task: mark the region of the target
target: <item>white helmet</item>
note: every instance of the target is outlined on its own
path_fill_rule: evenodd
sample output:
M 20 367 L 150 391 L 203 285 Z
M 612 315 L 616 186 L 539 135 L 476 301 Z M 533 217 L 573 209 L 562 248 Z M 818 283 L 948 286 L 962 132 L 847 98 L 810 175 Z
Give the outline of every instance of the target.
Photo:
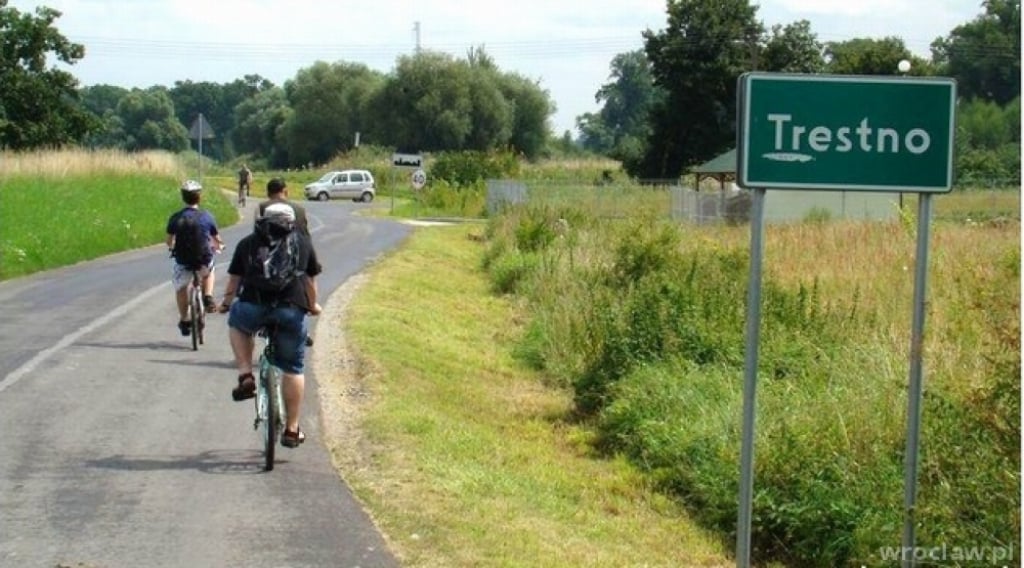
M 202 190 L 202 186 L 199 182 L 192 180 L 187 180 L 182 183 L 181 188 L 180 186 L 181 191 L 190 192 L 198 192 Z

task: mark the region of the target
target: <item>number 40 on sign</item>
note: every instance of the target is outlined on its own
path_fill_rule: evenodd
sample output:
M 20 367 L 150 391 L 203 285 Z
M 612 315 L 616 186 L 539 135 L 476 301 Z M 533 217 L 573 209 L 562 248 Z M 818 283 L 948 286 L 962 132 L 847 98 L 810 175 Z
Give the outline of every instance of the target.
M 414 189 L 418 190 L 422 189 L 425 185 L 427 178 L 426 173 L 421 169 L 417 169 L 411 176 L 411 182 Z

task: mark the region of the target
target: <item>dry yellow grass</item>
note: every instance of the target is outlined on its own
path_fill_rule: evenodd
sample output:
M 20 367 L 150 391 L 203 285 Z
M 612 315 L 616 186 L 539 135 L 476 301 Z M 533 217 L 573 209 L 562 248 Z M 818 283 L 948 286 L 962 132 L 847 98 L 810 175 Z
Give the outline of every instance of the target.
M 19 152 L 5 151 L 0 154 L 0 175 L 5 176 L 27 175 L 57 178 L 75 175 L 89 175 L 99 173 L 128 174 L 150 174 L 167 175 L 177 178 L 185 177 L 179 158 L 171 153 L 163 151 L 148 151 L 136 153 L 128 153 L 117 150 L 62 149 L 33 152 Z

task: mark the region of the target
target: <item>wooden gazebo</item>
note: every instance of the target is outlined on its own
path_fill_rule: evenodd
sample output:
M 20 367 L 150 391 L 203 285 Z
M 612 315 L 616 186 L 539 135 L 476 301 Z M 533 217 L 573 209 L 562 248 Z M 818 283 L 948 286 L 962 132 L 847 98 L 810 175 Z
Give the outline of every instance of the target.
M 725 190 L 725 183 L 736 181 L 736 170 L 737 162 L 736 149 L 734 148 L 698 166 L 694 167 L 691 171 L 696 177 L 695 184 L 695 190 L 700 191 L 700 186 L 702 179 L 710 178 L 718 181 L 721 190 Z

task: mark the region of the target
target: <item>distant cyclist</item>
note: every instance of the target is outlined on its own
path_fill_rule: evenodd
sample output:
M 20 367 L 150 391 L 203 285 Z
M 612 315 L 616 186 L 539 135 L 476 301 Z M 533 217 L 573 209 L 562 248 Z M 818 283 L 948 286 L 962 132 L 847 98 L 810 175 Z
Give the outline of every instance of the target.
M 202 187 L 197 181 L 187 180 L 180 187 L 181 197 L 186 206 L 169 217 L 166 229 L 166 243 L 174 259 L 172 278 L 179 315 L 178 328 L 182 336 L 190 335 L 189 309 L 187 292 L 193 271 L 199 272 L 202 282 L 202 290 L 205 306 L 208 311 L 214 311 L 217 307 L 213 298 L 214 282 L 214 253 L 224 247 L 215 219 L 209 212 L 199 208 Z
M 244 206 L 249 195 L 253 176 L 251 170 L 243 163 L 238 172 L 238 204 Z

